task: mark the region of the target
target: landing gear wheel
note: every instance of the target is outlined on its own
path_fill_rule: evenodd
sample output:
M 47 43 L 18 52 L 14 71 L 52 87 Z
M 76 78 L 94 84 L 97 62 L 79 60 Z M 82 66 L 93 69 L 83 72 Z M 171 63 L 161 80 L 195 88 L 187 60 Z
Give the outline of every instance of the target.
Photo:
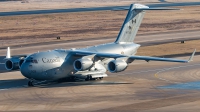
M 85 80 L 85 81 L 89 81 L 90 79 L 88 75 L 86 79 Z
M 104 79 L 102 78 L 104 77 L 99 77 L 100 80 Z
M 72 77 L 67 78 L 67 81 L 74 82 L 76 81 L 76 77 L 72 76 Z
M 85 80 L 86 81 L 88 81 L 92 79 L 92 76 L 90 75 L 89 74 Z
M 33 87 L 34 85 L 33 86 L 33 81 L 29 81 L 28 84 L 29 87 Z
M 92 78 L 92 80 L 97 80 L 97 78 Z

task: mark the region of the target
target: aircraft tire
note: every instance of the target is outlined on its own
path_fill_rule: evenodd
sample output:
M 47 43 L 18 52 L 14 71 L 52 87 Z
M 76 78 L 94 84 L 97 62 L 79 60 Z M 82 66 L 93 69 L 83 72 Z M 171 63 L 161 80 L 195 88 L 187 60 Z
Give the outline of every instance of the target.
M 104 79 L 102 78 L 104 77 L 99 77 L 100 80 Z
M 29 81 L 28 83 L 28 87 L 33 87 L 34 86 L 32 81 Z
M 85 80 L 86 81 L 88 81 L 92 79 L 92 76 L 90 75 L 89 74 Z
M 85 81 L 89 81 L 91 79 L 87 78 L 86 77 Z

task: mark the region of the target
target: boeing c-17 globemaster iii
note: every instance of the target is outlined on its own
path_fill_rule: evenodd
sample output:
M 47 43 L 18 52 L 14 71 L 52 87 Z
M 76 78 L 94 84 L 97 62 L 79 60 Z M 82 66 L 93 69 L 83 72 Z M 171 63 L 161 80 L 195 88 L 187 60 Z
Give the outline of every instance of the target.
M 137 50 L 140 46 L 140 45 L 133 42 L 137 32 L 141 23 L 146 10 L 175 10 L 177 9 L 161 8 L 150 8 L 147 6 L 139 4 L 131 4 L 127 15 L 115 42 L 93 46 L 92 47 L 77 49 L 72 49 L 66 50 L 62 49 L 43 52 L 39 52 L 28 55 L 17 56 L 13 57 L 10 56 L 10 48 L 8 47 L 5 65 L 6 70 L 13 70 L 20 69 L 22 75 L 29 79 L 28 86 L 34 86 L 35 82 L 44 81 L 53 81 L 61 79 L 71 78 L 72 79 L 77 78 L 87 80 L 102 79 L 103 77 L 107 77 L 106 71 L 114 73 L 123 71 L 127 68 L 128 64 L 133 62 L 135 60 L 156 61 L 176 62 L 185 63 L 191 61 L 196 51 L 194 51 L 189 59 L 190 60 L 182 60 L 169 58 L 165 58 L 142 56 L 136 56 Z

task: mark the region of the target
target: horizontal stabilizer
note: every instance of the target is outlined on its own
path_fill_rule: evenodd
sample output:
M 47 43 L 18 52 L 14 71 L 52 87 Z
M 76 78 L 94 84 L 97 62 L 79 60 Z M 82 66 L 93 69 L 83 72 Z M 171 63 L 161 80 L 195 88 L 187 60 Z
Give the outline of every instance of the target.
M 175 8 L 151 8 L 147 6 L 140 4 L 134 4 L 136 5 L 135 8 L 131 9 L 134 10 L 179 10 L 181 9 Z
M 174 8 L 151 8 L 147 7 L 149 8 L 136 8 L 132 10 L 148 10 L 146 11 L 151 10 L 180 10 L 182 9 Z M 114 8 L 113 11 L 127 10 L 129 10 L 129 8 Z
M 181 9 L 175 8 L 136 8 L 133 10 L 179 10 Z

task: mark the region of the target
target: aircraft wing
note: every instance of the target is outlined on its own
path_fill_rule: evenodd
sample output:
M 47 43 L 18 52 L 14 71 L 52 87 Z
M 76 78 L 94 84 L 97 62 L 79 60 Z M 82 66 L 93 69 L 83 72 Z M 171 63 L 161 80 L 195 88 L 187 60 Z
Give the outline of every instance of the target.
M 144 60 L 148 62 L 151 61 L 160 61 L 173 62 L 187 63 L 191 61 L 192 61 L 193 55 L 192 53 L 192 56 L 187 60 L 183 60 L 171 58 L 164 58 L 156 57 L 142 56 L 130 56 L 129 59 L 136 60 Z
M 94 55 L 95 57 L 104 58 L 115 58 L 113 59 L 122 58 L 126 58 L 133 61 L 134 60 L 144 60 L 148 62 L 151 61 L 159 61 L 174 62 L 187 63 L 191 61 L 192 61 L 193 58 L 196 51 L 196 48 L 188 60 L 183 60 L 171 58 L 165 58 L 155 57 L 143 56 L 139 56 L 133 55 L 135 56 L 129 56 L 120 54 L 104 53 L 93 52 L 85 51 L 79 51 L 75 50 L 74 49 L 73 54 L 77 56 L 82 56 L 82 57 L 90 55 Z

